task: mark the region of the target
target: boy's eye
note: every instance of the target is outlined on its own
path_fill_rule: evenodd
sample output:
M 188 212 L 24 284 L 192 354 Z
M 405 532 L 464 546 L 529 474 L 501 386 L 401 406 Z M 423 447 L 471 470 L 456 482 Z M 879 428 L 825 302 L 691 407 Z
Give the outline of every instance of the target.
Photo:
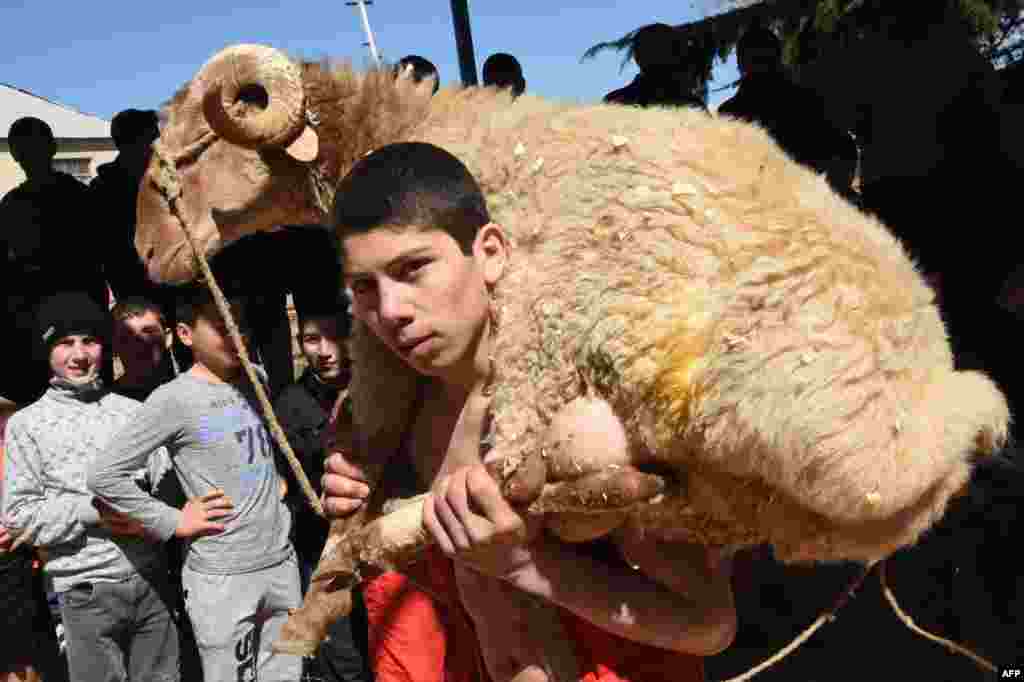
M 399 270 L 399 277 L 402 279 L 407 279 L 414 276 L 419 273 L 420 270 L 431 261 L 428 259 L 417 259 L 404 263 Z
M 369 280 L 358 280 L 351 283 L 349 287 L 354 295 L 363 295 L 372 291 L 373 285 Z

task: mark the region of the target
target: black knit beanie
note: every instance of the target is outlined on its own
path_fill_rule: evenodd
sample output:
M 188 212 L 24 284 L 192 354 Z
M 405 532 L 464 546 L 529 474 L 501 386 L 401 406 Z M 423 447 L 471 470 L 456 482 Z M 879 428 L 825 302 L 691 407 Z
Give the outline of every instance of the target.
M 62 292 L 43 300 L 37 308 L 36 319 L 36 341 L 39 350 L 47 358 L 55 343 L 66 336 L 77 334 L 93 336 L 108 344 L 112 329 L 112 317 L 83 292 Z

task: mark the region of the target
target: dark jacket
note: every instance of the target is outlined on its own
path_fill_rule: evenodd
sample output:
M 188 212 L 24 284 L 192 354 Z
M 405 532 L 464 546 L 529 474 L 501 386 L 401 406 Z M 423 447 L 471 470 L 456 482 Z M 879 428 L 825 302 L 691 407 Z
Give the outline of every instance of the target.
M 101 264 L 102 243 L 94 237 L 95 231 L 103 219 L 91 215 L 87 188 L 67 173 L 55 172 L 52 181 L 42 184 L 25 182 L 8 192 L 0 201 L 0 223 L 3 227 L 6 265 L 6 296 L 18 296 L 32 306 L 47 296 L 60 291 L 85 291 L 101 306 L 107 303 L 106 287 Z
M 141 296 L 154 300 L 157 287 L 148 280 L 143 264 L 135 249 L 136 217 L 136 201 L 141 175 L 129 172 L 115 161 L 98 167 L 96 176 L 89 186 L 90 201 L 99 221 L 97 226 L 102 229 L 104 256 L 104 272 L 115 297 Z
M 743 80 L 736 94 L 717 109 L 719 114 L 727 115 L 762 126 L 785 151 L 798 162 L 820 172 L 827 170 L 830 160 L 837 158 L 849 158 L 854 164 L 858 153 L 851 137 L 835 128 L 827 118 L 824 103 L 814 92 L 796 84 L 780 73 L 776 75 L 761 75 Z
M 707 110 L 706 104 L 693 93 L 681 88 L 677 82 L 657 79 L 641 73 L 635 77 L 632 82 L 624 87 L 609 93 L 604 97 L 604 103 L 638 106 L 642 107 L 657 106 L 667 106 L 690 107 Z
M 324 459 L 326 454 L 322 445 L 321 436 L 327 424 L 331 409 L 341 390 L 318 381 L 312 370 L 308 368 L 298 380 L 285 388 L 275 402 L 275 411 L 291 446 L 317 494 L 321 494 L 321 479 L 324 473 Z M 327 537 L 328 524 L 310 508 L 289 465 L 283 461 L 279 464 L 288 482 L 287 502 L 294 512 L 293 541 L 297 552 L 302 560 L 317 562 Z

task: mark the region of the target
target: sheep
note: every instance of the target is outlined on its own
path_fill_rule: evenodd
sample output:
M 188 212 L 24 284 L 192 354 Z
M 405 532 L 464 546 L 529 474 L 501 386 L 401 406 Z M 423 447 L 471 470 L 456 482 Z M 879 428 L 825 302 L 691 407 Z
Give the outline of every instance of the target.
M 609 105 L 575 105 L 475 88 L 431 90 L 382 71 L 356 73 L 346 65 L 298 63 L 270 48 L 236 45 L 217 54 L 175 98 L 140 194 L 136 245 L 152 279 L 186 281 L 196 273 L 175 215 L 181 215 L 206 255 L 248 233 L 287 223 L 324 222 L 336 182 L 358 158 L 391 141 L 425 141 L 447 149 L 465 162 L 485 192 L 493 220 L 508 229 L 515 249 L 511 265 L 496 291 L 500 321 L 489 441 L 504 472 L 546 467 L 544 435 L 551 416 L 580 396 L 606 399 L 625 424 L 637 462 L 673 474 L 663 492 L 622 508 L 629 521 L 660 537 L 736 547 L 770 543 L 783 561 L 878 560 L 917 540 L 968 482 L 971 456 L 994 452 L 1004 442 L 1010 413 L 998 388 L 981 373 L 957 371 L 933 293 L 892 233 L 830 190 L 823 178 L 793 162 L 756 126 L 688 109 L 632 109 Z M 418 378 L 357 321 L 352 337 L 351 425 L 356 453 L 374 453 L 375 502 L 352 523 L 334 526 L 304 616 L 292 619 L 278 648 L 307 654 L 323 635 L 322 620 L 347 611 L 347 595 L 329 580 L 351 568 L 353 551 L 389 568 L 424 542 L 416 504 L 407 504 L 360 533 L 341 534 L 385 509 L 383 467 L 409 417 Z M 161 194 L 168 173 L 179 177 L 183 193 L 175 209 Z

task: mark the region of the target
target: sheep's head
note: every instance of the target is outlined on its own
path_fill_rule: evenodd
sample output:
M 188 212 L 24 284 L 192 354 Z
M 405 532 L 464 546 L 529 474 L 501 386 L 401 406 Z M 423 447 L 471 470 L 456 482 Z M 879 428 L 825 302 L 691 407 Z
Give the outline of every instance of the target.
M 169 182 L 180 187 L 176 208 L 207 257 L 247 234 L 271 230 L 282 225 L 320 222 L 324 218 L 312 194 L 309 165 L 318 157 L 318 137 L 307 119 L 301 67 L 281 52 L 265 46 L 241 45 L 226 48 L 210 59 L 195 77 L 168 105 L 165 124 L 140 188 L 137 205 L 138 220 L 135 245 L 153 281 L 175 283 L 189 281 L 196 276 L 196 263 L 179 222 L 172 212 L 167 193 Z

